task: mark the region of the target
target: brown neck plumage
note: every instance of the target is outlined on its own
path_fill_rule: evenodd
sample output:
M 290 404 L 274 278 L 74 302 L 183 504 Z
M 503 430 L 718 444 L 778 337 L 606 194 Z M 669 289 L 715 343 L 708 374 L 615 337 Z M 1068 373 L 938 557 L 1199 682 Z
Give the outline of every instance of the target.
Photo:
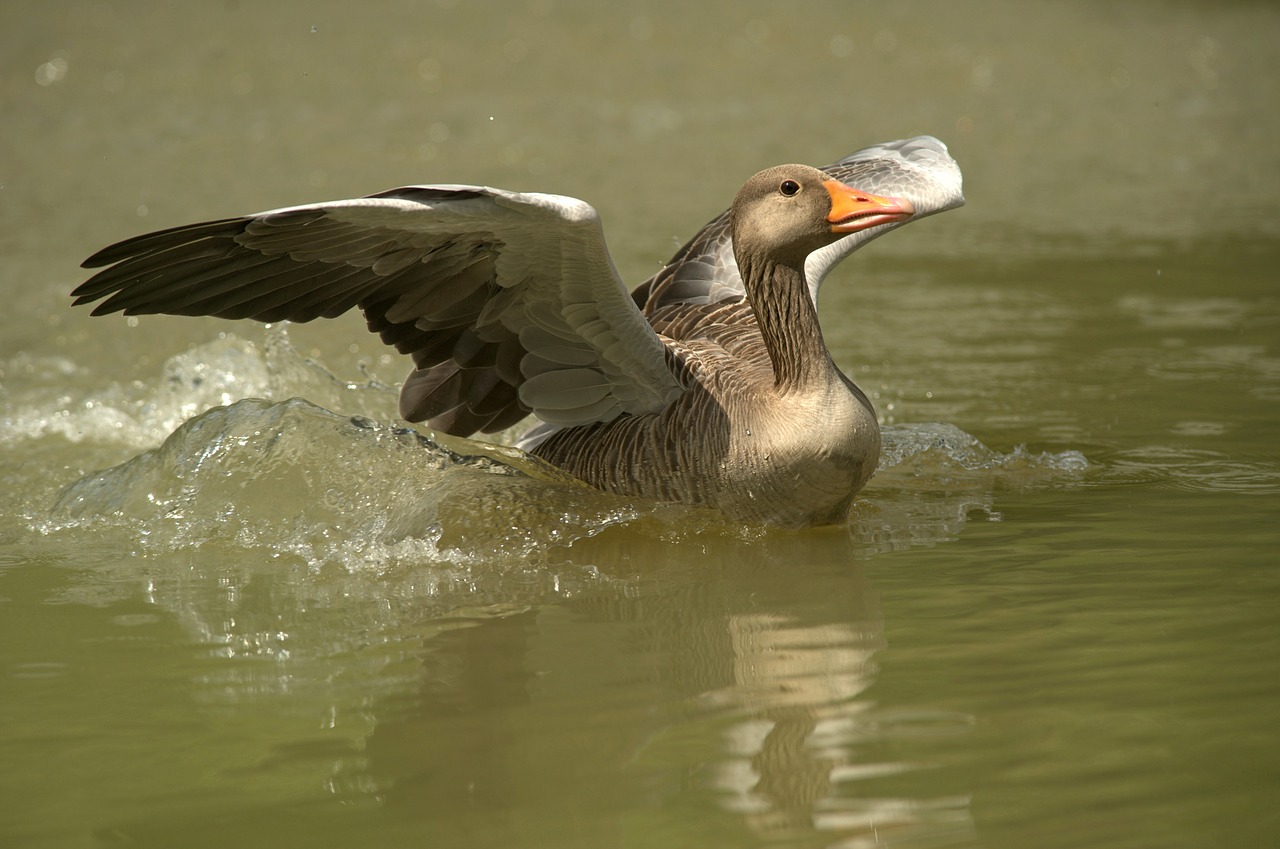
M 803 270 L 803 259 L 796 263 L 775 261 L 747 256 L 739 256 L 738 261 L 748 299 L 753 307 L 773 368 L 776 386 L 781 390 L 797 389 L 828 378 L 832 363 L 821 332 L 816 307 L 809 293 Z

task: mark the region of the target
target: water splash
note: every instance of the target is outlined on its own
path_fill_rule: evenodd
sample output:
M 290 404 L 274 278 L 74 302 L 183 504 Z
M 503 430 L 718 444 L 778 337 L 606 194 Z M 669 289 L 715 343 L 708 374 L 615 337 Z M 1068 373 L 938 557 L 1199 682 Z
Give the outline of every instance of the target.
M 956 472 L 1027 471 L 1071 474 L 1082 472 L 1090 466 L 1084 455 L 1078 451 L 1031 453 L 1023 446 L 1018 446 L 1008 453 L 1000 453 L 989 448 L 972 435 L 953 425 L 944 423 L 921 423 L 885 426 L 882 433 L 882 452 L 877 474 L 883 474 L 892 470 L 900 473 L 904 467 L 916 475 L 950 470 Z
M 359 383 L 342 380 L 295 350 L 285 327 L 273 326 L 265 328 L 260 342 L 227 333 L 166 359 L 154 380 L 101 382 L 90 369 L 64 357 L 22 355 L 0 364 L 0 375 L 21 375 L 25 391 L 4 398 L 6 428 L 0 430 L 0 445 L 13 445 L 56 435 L 74 443 L 111 444 L 138 449 L 154 446 L 190 418 L 203 411 L 247 397 L 281 400 L 300 395 L 322 406 L 375 418 L 395 409 L 396 389 L 372 379 Z
M 141 550 L 172 551 L 215 545 L 295 556 L 314 567 L 338 562 L 348 570 L 383 570 L 403 561 L 458 564 L 531 563 L 619 525 L 643 526 L 665 538 L 688 539 L 706 533 L 736 534 L 766 531 L 739 528 L 702 511 L 605 495 L 565 479 L 519 451 L 453 438 L 445 445 L 413 430 L 340 415 L 297 398 L 281 402 L 251 399 L 210 410 L 183 423 L 161 445 L 112 468 L 86 476 L 65 489 L 55 505 L 45 530 L 113 526 L 133 537 Z M 975 510 L 996 518 L 992 481 L 1020 476 L 1043 483 L 1047 476 L 1077 473 L 1088 465 L 1076 451 L 1062 454 L 997 453 L 953 425 L 929 424 L 888 428 L 882 471 L 854 514 L 853 531 L 874 551 L 952 539 Z
M 249 399 L 206 412 L 182 424 L 161 446 L 72 484 L 54 504 L 50 529 L 104 523 L 133 528 L 143 548 L 173 550 L 215 544 L 293 554 L 314 565 L 338 561 L 353 569 L 418 558 L 464 562 L 473 559 L 526 561 L 540 550 L 566 543 L 636 514 L 622 501 L 605 498 L 579 485 L 549 481 L 539 465 L 513 451 L 460 440 L 478 451 L 464 455 L 408 429 L 335 414 L 299 398 L 281 402 Z
M 33 515 L 33 524 L 47 534 L 115 531 L 118 546 L 141 553 L 191 551 L 207 546 L 292 558 L 315 570 L 334 563 L 347 572 L 383 572 L 403 564 L 435 563 L 452 569 L 545 563 L 586 540 L 624 528 L 632 533 L 681 543 L 709 533 L 737 539 L 777 532 L 729 523 L 711 512 L 604 495 L 569 480 L 517 450 L 385 424 L 395 403 L 395 389 L 376 381 L 346 382 L 294 350 L 285 329 L 271 328 L 260 344 L 228 335 L 173 357 L 164 364 L 158 381 L 75 386 L 77 370 L 71 363 L 29 363 L 26 367 L 56 369 L 73 388 L 6 406 L 24 426 L 8 430 L 3 438 L 37 443 L 44 437 L 65 437 L 100 452 L 147 448 L 124 462 L 67 486 L 47 515 Z M 1034 487 L 1077 478 L 1089 465 L 1080 453 L 1036 454 L 1021 448 L 1000 454 L 953 425 L 935 423 L 886 426 L 880 470 L 856 506 L 849 530 L 867 554 L 955 538 L 974 512 L 998 520 L 994 493 L 997 482 Z

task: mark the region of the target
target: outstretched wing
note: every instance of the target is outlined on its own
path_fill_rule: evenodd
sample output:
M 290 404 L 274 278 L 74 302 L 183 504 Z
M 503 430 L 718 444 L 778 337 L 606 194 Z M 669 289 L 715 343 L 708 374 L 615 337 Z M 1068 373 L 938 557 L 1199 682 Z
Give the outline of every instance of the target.
M 407 186 L 364 198 L 298 206 L 160 231 L 111 245 L 85 261 L 85 268 L 107 267 L 72 292 L 77 304 L 100 301 L 93 314 L 119 311 L 304 322 L 361 308 L 372 331 L 413 359 L 417 367 L 401 389 L 401 415 L 459 435 L 503 429 L 533 411 L 541 420 L 561 425 L 584 424 L 663 408 L 683 390 L 668 364 L 666 347 L 631 300 L 609 257 L 597 213 L 585 202 L 557 195 L 512 193 L 482 186 Z
M 806 262 L 805 273 L 816 304 L 820 285 L 830 270 L 862 245 L 898 226 L 963 204 L 961 171 L 941 141 L 928 135 L 869 146 L 823 168 L 834 179 L 874 194 L 908 198 L 917 210 L 908 222 L 890 223 L 851 234 L 810 254 Z M 664 306 L 680 303 L 714 303 L 743 296 L 743 285 L 733 254 L 728 211 L 706 224 L 654 277 L 633 291 L 633 297 L 649 316 Z

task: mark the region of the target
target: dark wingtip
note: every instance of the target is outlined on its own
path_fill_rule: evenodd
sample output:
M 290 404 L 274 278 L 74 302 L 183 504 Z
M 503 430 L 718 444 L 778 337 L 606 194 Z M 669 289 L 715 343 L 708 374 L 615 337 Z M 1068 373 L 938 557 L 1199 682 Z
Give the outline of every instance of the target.
M 251 219 L 244 217 L 234 217 L 173 227 L 136 236 L 106 246 L 82 261 L 81 268 L 98 268 L 113 264 L 125 259 L 189 242 L 199 237 L 222 236 L 237 236 Z
M 78 307 L 93 304 L 97 301 L 103 300 L 95 305 L 90 314 L 92 316 L 99 316 L 121 311 L 121 307 L 112 304 L 112 298 L 108 297 L 102 300 L 108 293 L 81 293 L 81 289 L 93 282 L 92 279 L 75 290 L 70 294 L 73 298 L 72 307 Z
M 97 275 L 82 283 L 70 292 L 70 296 L 74 299 L 72 303 L 73 307 L 81 306 L 92 303 L 100 299 L 107 293 L 96 289 L 96 283 Z M 94 315 L 98 314 L 95 309 Z
M 127 267 L 119 264 L 139 259 L 210 237 L 234 237 L 243 231 L 249 218 L 237 217 L 179 226 L 135 236 L 106 246 L 82 261 L 80 267 L 86 269 L 103 269 L 109 266 Z M 81 306 L 107 298 L 90 313 L 95 316 L 122 311 L 132 315 L 129 309 L 113 304 L 113 295 L 123 287 L 115 268 L 98 272 L 72 290 L 73 306 Z

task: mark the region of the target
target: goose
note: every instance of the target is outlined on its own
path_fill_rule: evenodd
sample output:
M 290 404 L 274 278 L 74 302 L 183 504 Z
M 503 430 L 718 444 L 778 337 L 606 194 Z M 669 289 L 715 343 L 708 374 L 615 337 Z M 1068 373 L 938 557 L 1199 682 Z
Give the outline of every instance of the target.
M 407 186 L 356 199 L 301 205 L 167 229 L 118 242 L 91 255 L 82 266 L 100 270 L 72 292 L 75 306 L 97 302 L 92 315 L 156 313 L 303 322 L 361 308 L 370 330 L 415 362 L 399 393 L 401 417 L 459 437 L 507 429 L 531 414 L 539 421 L 517 445 L 590 486 L 611 493 L 713 508 L 733 520 L 800 528 L 845 522 L 856 495 L 875 470 L 881 438 L 871 401 L 835 364 L 824 342 L 817 314 L 818 289 L 832 267 L 864 243 L 910 220 L 964 204 L 959 169 L 940 140 L 923 136 L 868 147 L 822 169 L 796 164 L 765 169 L 745 182 L 728 210 L 703 227 L 655 276 L 628 293 L 608 253 L 598 213 L 586 202 L 564 196 L 452 184 Z

